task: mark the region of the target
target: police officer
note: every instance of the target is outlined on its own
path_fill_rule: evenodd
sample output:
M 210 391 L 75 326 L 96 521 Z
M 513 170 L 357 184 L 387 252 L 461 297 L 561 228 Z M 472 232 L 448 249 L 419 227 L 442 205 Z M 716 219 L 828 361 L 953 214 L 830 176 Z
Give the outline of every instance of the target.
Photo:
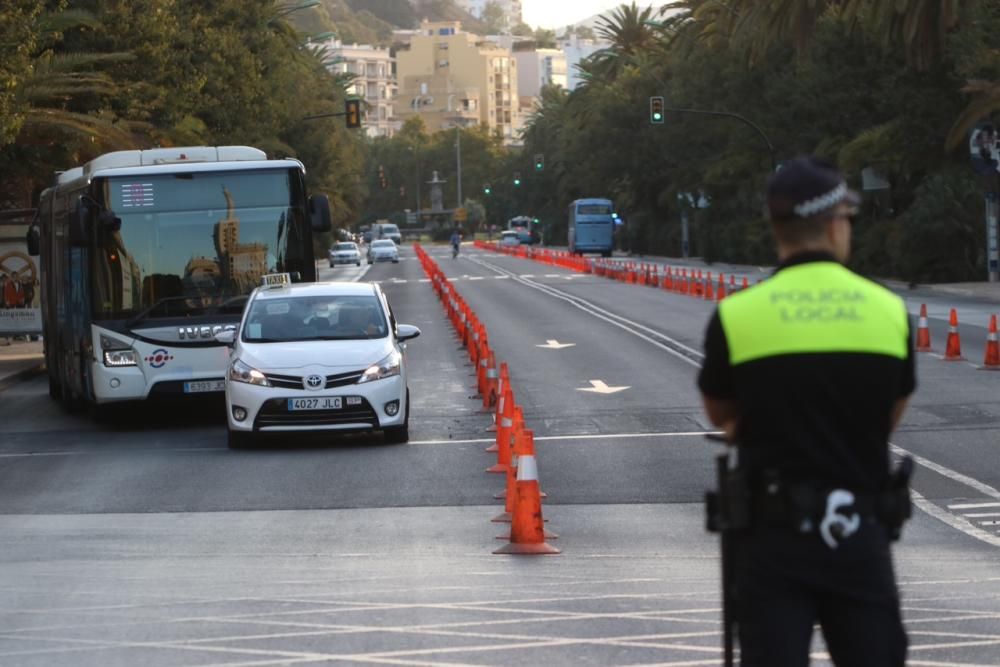
M 907 311 L 900 297 L 846 269 L 857 197 L 834 166 L 811 156 L 787 162 L 768 182 L 767 202 L 780 263 L 773 277 L 720 303 L 706 330 L 704 363 L 698 382 L 710 421 L 725 431 L 728 441 L 738 446 L 739 467 L 746 482 L 749 512 L 748 527 L 737 536 L 733 572 L 741 665 L 759 667 L 807 666 L 814 624 L 820 623 L 828 650 L 838 667 L 892 667 L 905 665 L 906 644 L 889 545 L 910 507 L 901 508 L 894 486 L 887 441 L 915 387 L 914 356 Z

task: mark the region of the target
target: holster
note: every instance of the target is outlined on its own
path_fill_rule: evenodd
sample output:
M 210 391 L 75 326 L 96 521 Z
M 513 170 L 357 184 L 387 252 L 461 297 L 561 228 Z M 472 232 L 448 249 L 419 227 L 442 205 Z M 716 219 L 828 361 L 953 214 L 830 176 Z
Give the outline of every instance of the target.
M 750 486 L 748 477 L 744 470 L 738 467 L 731 469 L 720 462 L 717 471 L 717 489 L 706 493 L 705 499 L 706 507 L 706 529 L 710 532 L 735 532 L 747 529 L 750 525 Z

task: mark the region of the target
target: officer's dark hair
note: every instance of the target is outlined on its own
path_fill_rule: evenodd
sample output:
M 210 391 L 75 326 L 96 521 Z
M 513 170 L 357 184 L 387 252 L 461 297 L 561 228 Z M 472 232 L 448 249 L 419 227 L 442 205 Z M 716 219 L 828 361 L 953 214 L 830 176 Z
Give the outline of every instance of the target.
M 795 217 L 780 219 L 772 219 L 772 230 L 777 241 L 786 245 L 800 245 L 821 239 L 825 233 L 826 224 L 831 218 L 829 212 L 819 215 L 804 219 Z

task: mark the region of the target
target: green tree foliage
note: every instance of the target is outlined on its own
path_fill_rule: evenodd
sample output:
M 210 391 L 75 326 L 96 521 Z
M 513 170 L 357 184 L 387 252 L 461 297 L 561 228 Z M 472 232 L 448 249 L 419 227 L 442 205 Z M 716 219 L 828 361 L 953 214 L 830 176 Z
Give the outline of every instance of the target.
M 983 276 L 982 190 L 963 153 L 944 150 L 950 130 L 961 146 L 969 126 L 1000 111 L 1000 55 L 1000 7 L 996 3 L 961 1 L 836 3 L 693 0 L 673 6 L 686 11 L 668 16 L 660 27 L 636 4 L 623 5 L 602 18 L 597 31 L 612 45 L 580 65 L 586 84 L 572 92 L 546 90 L 524 133 L 523 155 L 545 154 L 546 170 L 525 180 L 527 212 L 553 210 L 553 242 L 565 239 L 563 207 L 578 196 L 612 197 L 626 221 L 621 244 L 635 251 L 680 255 L 680 217 L 686 214 L 691 222 L 693 252 L 708 259 L 741 262 L 774 262 L 762 195 L 773 155 L 760 135 L 739 119 L 673 110 L 734 112 L 756 124 L 774 147 L 776 160 L 812 152 L 838 161 L 856 187 L 861 187 L 861 171 L 871 167 L 890 182 L 889 192 L 867 193 L 856 235 L 855 265 L 864 271 L 914 280 L 958 280 Z M 663 94 L 667 102 L 666 123 L 654 126 L 648 122 L 648 99 Z M 528 173 L 517 158 L 510 158 L 505 169 Z
M 29 77 L 33 70 L 33 57 L 39 35 L 38 19 L 44 8 L 44 3 L 40 0 L 10 0 L 0 14 L 0 146 L 12 142 L 20 128 L 27 110 L 26 100 L 18 97 L 18 90 L 23 81 Z
M 182 0 L 67 0 L 62 22 L 48 21 L 59 30 L 38 29 L 30 70 L 15 89 L 16 99 L 25 100 L 26 108 L 18 120 L 21 126 L 15 142 L 0 148 L 0 170 L 23 189 L 36 191 L 47 183 L 53 171 L 79 164 L 112 147 L 245 144 L 260 147 L 273 156 L 295 156 L 305 162 L 310 188 L 330 195 L 335 222 L 353 221 L 361 204 L 358 185 L 363 163 L 362 140 L 344 127 L 343 118 L 325 117 L 305 122 L 304 117 L 343 111 L 344 83 L 325 69 L 304 35 L 287 23 L 287 7 L 268 0 L 216 0 L 210 3 L 193 3 Z

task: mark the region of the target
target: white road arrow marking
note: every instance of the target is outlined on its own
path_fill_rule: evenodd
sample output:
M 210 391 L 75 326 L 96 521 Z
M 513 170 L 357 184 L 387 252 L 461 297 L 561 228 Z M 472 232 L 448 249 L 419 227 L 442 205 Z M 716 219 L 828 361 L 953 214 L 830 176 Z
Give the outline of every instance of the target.
M 600 380 L 590 380 L 592 387 L 578 388 L 579 391 L 583 391 L 604 394 L 610 394 L 619 392 L 631 388 L 628 386 L 610 387 L 604 382 Z
M 576 344 L 560 343 L 556 340 L 551 339 L 547 339 L 547 343 L 543 345 L 536 345 L 536 347 L 547 349 L 561 349 L 574 346 Z

